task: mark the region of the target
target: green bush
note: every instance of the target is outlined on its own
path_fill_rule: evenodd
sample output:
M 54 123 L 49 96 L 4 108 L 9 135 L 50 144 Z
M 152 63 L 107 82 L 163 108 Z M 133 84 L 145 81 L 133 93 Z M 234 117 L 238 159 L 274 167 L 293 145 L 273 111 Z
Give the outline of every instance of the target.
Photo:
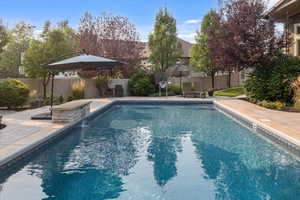
M 176 95 L 181 95 L 182 94 L 181 90 L 180 85 L 172 85 L 170 86 L 169 86 L 168 90 L 170 91 L 168 92 L 174 93 Z
M 53 105 L 58 105 L 64 103 L 64 99 L 63 95 L 58 95 L 60 96 L 56 95 L 53 95 Z M 46 99 L 43 101 L 43 105 L 50 105 L 51 103 L 51 95 L 47 95 Z
M 135 75 L 134 75 L 132 79 L 129 81 L 128 85 L 130 94 L 133 96 L 149 96 L 149 95 L 154 93 L 155 91 L 155 87 L 153 83 L 151 81 L 151 77 L 150 77 L 143 73 L 139 73 Z
M 18 80 L 12 79 L 6 79 L 8 80 L 1 81 L 0 84 L 0 106 L 2 107 L 15 108 L 23 106 L 25 104 L 29 97 L 30 90 L 28 86 L 22 82 Z
M 263 100 L 265 101 L 261 101 L 257 102 L 257 105 L 270 109 L 282 110 L 284 109 L 286 105 L 283 103 L 278 101 L 274 102 L 270 102 Z
M 67 97 L 67 102 L 69 102 L 75 100 L 75 99 L 73 95 L 74 94 L 69 94 Z
M 252 99 L 252 101 L 262 101 L 264 100 L 273 102 L 278 101 L 288 103 L 292 103 L 294 94 L 291 84 L 294 78 L 300 74 L 300 62 L 298 58 L 293 57 L 280 54 L 262 67 L 256 67 L 253 72 L 250 73 L 245 85 L 246 90 L 248 98 Z

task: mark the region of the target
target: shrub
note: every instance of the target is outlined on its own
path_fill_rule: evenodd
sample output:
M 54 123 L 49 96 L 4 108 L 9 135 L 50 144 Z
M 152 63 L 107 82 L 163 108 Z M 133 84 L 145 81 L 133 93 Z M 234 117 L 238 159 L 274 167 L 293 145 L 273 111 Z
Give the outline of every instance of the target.
M 0 106 L 2 107 L 15 108 L 23 106 L 25 104 L 29 97 L 30 90 L 28 86 L 22 82 L 18 80 L 12 79 L 6 79 L 8 80 L 1 81 L 0 84 Z
M 84 99 L 85 97 L 85 83 L 82 79 L 81 81 L 76 82 L 72 84 L 72 92 L 73 100 Z
M 64 99 L 63 95 L 56 96 L 58 95 L 53 95 L 53 105 L 58 105 L 64 103 Z M 50 105 L 51 103 L 51 95 L 47 95 L 45 100 L 43 101 L 43 105 Z
M 149 95 L 154 93 L 155 91 L 155 87 L 153 83 L 151 81 L 151 77 L 143 73 L 139 73 L 135 75 L 134 75 L 132 79 L 129 81 L 128 85 L 130 94 L 133 96 L 149 96 Z
M 282 110 L 284 109 L 286 105 L 283 103 L 278 101 L 274 102 L 270 102 L 263 100 L 265 101 L 261 101 L 257 102 L 257 105 L 270 109 Z
M 75 99 L 73 95 L 74 94 L 69 94 L 67 97 L 67 102 L 69 102 L 75 100 Z
M 300 77 L 299 75 L 296 79 L 295 77 L 294 83 L 293 81 L 292 86 L 294 93 L 293 102 L 294 100 L 294 107 L 298 110 L 300 110 Z
M 181 90 L 180 85 L 171 85 L 171 87 L 170 85 L 168 89 L 169 91 L 170 92 L 176 95 L 181 95 L 182 94 Z
M 292 103 L 294 94 L 291 84 L 294 78 L 300 74 L 300 62 L 298 58 L 293 57 L 280 54 L 262 67 L 256 67 L 253 72 L 250 73 L 245 85 L 246 90 L 248 98 L 254 99 L 256 101 L 262 101 L 264 100 L 273 102 L 278 101 L 288 103 Z

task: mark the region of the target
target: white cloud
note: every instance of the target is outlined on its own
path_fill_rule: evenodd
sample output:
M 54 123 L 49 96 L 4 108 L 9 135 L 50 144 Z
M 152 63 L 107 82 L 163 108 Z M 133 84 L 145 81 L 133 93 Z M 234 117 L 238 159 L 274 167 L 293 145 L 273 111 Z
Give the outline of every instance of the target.
M 192 43 L 195 42 L 195 38 L 196 32 L 199 28 L 199 23 L 201 23 L 201 20 L 194 20 L 196 21 L 191 20 L 187 20 L 185 21 L 181 21 L 183 22 L 177 24 L 177 29 L 178 37 L 182 39 Z M 137 29 L 140 34 L 140 37 L 141 41 L 146 42 L 148 41 L 149 34 L 153 31 L 154 27 L 154 25 L 141 25 L 137 26 Z
M 178 37 L 182 39 L 190 42 L 193 43 L 195 42 L 195 39 L 196 33 L 188 33 L 186 34 L 178 34 Z
M 202 21 L 201 20 L 195 19 L 191 19 L 184 22 L 187 24 L 198 24 Z
M 144 25 L 140 26 L 137 26 L 137 31 L 139 32 L 141 41 L 146 42 L 148 41 L 149 34 L 153 31 L 154 25 Z
M 40 29 L 35 30 L 33 31 L 33 35 L 34 39 L 35 39 L 39 40 L 40 38 L 40 34 L 44 31 Z

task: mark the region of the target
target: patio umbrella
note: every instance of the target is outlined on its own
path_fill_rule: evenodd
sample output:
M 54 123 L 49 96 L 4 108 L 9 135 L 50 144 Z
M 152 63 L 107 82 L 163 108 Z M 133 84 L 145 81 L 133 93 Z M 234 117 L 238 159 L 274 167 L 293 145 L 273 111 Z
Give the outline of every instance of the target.
M 180 91 L 182 88 L 182 77 L 185 76 L 189 75 L 190 73 L 193 69 L 194 68 L 184 65 L 174 65 L 176 66 L 169 67 L 167 70 L 167 71 L 172 73 L 172 75 L 176 77 L 180 77 Z
M 50 70 L 66 71 L 67 70 L 79 70 L 77 69 L 86 70 L 90 70 L 109 69 L 124 64 L 124 63 L 110 59 L 107 58 L 90 55 L 85 54 L 83 55 L 82 55 L 70 58 L 57 62 L 48 65 L 47 68 Z
M 102 57 L 85 54 L 81 55 L 66 59 L 46 65 L 47 69 L 52 72 L 51 91 L 51 109 L 53 106 L 53 96 L 54 80 L 55 72 L 71 70 L 96 70 L 111 69 L 122 65 L 126 63 Z M 43 115 L 33 116 L 32 119 L 51 119 L 52 117 L 52 110 L 49 116 L 49 113 L 47 116 Z

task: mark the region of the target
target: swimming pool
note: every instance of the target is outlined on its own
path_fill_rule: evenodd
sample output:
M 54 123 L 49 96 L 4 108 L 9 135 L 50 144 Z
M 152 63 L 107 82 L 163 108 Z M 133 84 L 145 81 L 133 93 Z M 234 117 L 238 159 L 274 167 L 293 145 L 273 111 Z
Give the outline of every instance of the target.
M 64 137 L 33 154 L 28 159 L 21 162 L 8 172 L 0 172 L 0 200 L 11 200 L 28 199 L 37 200 L 41 199 L 70 200 L 99 200 L 103 199 L 142 200 L 164 199 L 168 200 L 197 199 L 209 200 L 213 199 L 232 200 L 257 200 L 261 199 L 296 200 L 300 198 L 300 163 L 296 158 L 258 136 L 215 109 L 213 104 L 181 104 L 124 103 L 114 105 L 104 112 L 90 118 L 83 123 L 68 130 Z

